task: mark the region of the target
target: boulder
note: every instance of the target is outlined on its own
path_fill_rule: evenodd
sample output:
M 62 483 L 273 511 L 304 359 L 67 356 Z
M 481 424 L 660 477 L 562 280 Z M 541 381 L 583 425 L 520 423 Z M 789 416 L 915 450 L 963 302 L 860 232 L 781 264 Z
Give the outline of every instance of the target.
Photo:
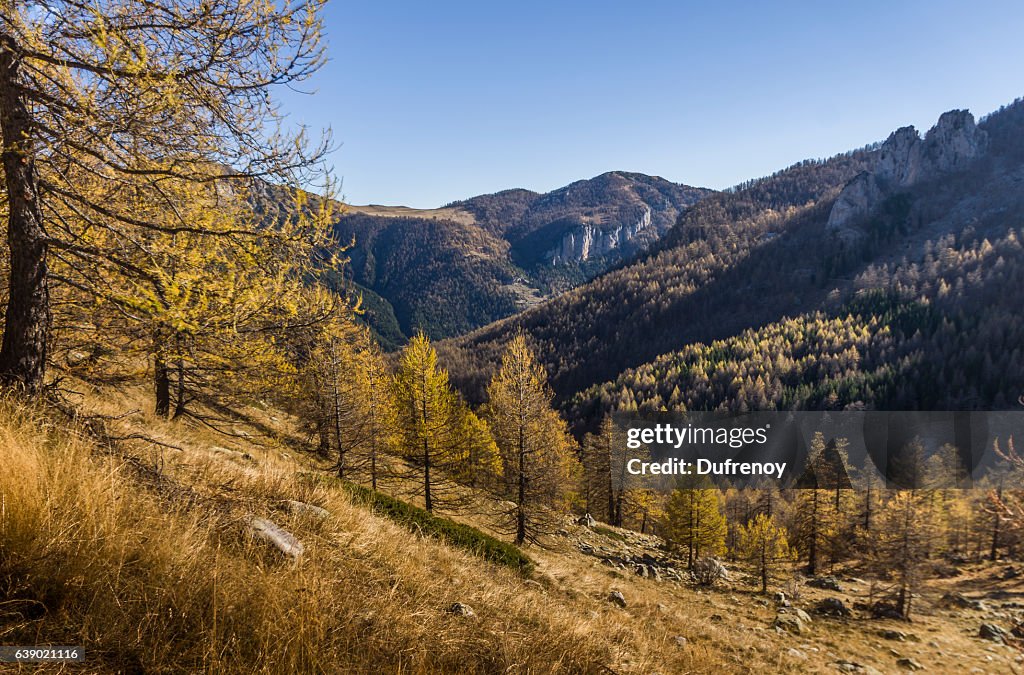
M 940 604 L 946 607 L 977 610 L 982 611 L 987 611 L 988 607 L 980 600 L 969 598 L 958 592 L 946 592 L 940 599 Z
M 780 608 L 773 623 L 773 626 L 782 630 L 794 633 L 801 633 L 812 621 L 811 617 L 805 612 L 798 608 Z
M 588 512 L 575 521 L 580 525 L 590 528 L 592 528 L 598 523 Z
M 790 606 L 789 601 L 784 592 L 779 591 L 775 593 L 773 597 L 774 603 L 782 607 L 786 607 Z
M 1006 630 L 996 624 L 988 623 L 982 623 L 978 634 L 980 638 L 1005 645 L 1009 636 Z
M 607 599 L 610 602 L 620 607 L 626 607 L 626 600 L 623 594 L 620 591 L 614 590 L 608 594 Z
M 271 544 L 284 555 L 296 560 L 304 554 L 304 546 L 297 538 L 268 519 L 256 517 L 250 517 L 248 524 L 248 530 L 252 536 L 259 538 Z
M 924 669 L 924 666 L 912 658 L 904 657 L 897 660 L 897 665 L 907 670 L 916 671 Z
M 830 590 L 840 592 L 843 590 L 839 580 L 833 576 L 825 576 L 823 577 L 817 577 L 810 579 L 807 583 L 808 586 L 826 590 Z
M 817 613 L 829 616 L 845 618 L 851 616 L 851 611 L 840 598 L 830 597 L 822 600 L 818 603 L 815 609 Z
M 292 513 L 311 516 L 318 519 L 326 519 L 330 516 L 330 512 L 322 507 L 295 500 L 286 500 L 285 505 Z
M 695 561 L 690 571 L 690 575 L 694 582 L 703 586 L 709 586 L 713 585 L 719 581 L 728 580 L 728 570 L 720 561 L 712 557 L 703 557 Z

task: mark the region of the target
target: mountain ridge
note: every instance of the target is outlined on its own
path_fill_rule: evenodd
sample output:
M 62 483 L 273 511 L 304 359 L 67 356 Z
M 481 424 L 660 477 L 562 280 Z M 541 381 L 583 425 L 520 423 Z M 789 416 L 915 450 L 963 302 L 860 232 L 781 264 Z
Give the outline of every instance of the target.
M 692 344 L 708 344 L 803 314 L 836 306 L 833 299 L 853 290 L 852 281 L 870 273 L 871 265 L 889 265 L 879 279 L 897 278 L 937 246 L 951 247 L 942 237 L 970 228 L 995 241 L 1021 218 L 1020 181 L 1024 179 L 1024 104 L 1018 102 L 982 119 L 977 125 L 987 137 L 985 153 L 948 153 L 948 168 L 878 193 L 846 226 L 859 232 L 855 238 L 845 237 L 827 226 L 841 196 L 887 161 L 882 143 L 820 161 L 805 162 L 705 199 L 682 214 L 675 226 L 636 259 L 619 264 L 589 282 L 538 307 L 438 346 L 454 380 L 468 396 L 478 400 L 488 377 L 486 361 L 499 351 L 505 335 L 524 330 L 544 356 L 554 389 L 562 400 L 632 369 L 639 369 Z M 942 137 L 944 128 L 956 129 L 968 118 L 961 113 L 942 117 L 931 137 Z M 629 386 L 648 387 L 656 368 L 631 379 Z M 964 255 L 983 243 L 967 237 L 953 240 L 953 247 L 965 246 Z M 956 133 L 947 137 L 957 146 Z
M 388 332 L 387 346 L 393 347 L 420 329 L 435 339 L 461 334 L 510 315 L 572 287 L 650 245 L 668 229 L 682 211 L 713 192 L 638 173 L 612 171 L 544 194 L 516 188 L 449 203 L 437 209 L 415 209 L 399 206 L 348 206 L 334 227 L 338 241 L 351 242 L 347 280 L 376 294 L 390 305 L 402 334 L 396 335 L 386 307 L 381 315 L 369 308 L 365 319 L 381 334 Z M 389 328 L 374 325 L 386 321 Z

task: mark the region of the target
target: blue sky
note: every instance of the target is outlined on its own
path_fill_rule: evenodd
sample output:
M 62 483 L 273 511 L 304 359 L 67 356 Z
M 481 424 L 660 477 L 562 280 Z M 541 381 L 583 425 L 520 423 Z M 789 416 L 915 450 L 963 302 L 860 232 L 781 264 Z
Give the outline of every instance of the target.
M 435 207 L 452 200 L 513 187 L 545 191 L 613 169 L 642 172 L 693 185 L 721 188 L 772 172 L 805 158 L 823 157 L 885 138 L 892 129 L 909 123 L 926 130 L 944 110 L 966 106 L 978 117 L 1024 94 L 1024 2 L 1011 1 L 705 2 L 522 1 L 513 3 L 331 0 L 326 17 L 329 64 L 302 87 L 314 94 L 287 93 L 281 100 L 293 123 L 332 128 L 338 149 L 330 158 L 349 202 Z

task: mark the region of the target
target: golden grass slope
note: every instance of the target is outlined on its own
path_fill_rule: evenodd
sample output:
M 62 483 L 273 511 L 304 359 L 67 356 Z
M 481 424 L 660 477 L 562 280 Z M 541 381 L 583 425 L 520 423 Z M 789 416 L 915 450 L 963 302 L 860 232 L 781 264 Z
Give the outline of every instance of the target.
M 0 404 L 0 501 L 0 644 L 85 644 L 88 672 L 237 672 L 298 673 L 371 672 L 595 672 L 619 668 L 624 659 L 646 673 L 663 660 L 654 637 L 598 598 L 583 604 L 547 592 L 508 572 L 409 532 L 352 504 L 342 492 L 314 486 L 300 477 L 303 466 L 276 448 L 245 457 L 228 449 L 211 450 L 210 431 L 179 429 L 179 451 L 165 449 L 163 470 L 139 441 L 127 451 L 101 447 L 75 427 L 63 429 L 38 411 L 8 400 Z M 266 516 L 298 535 L 307 549 L 302 562 L 294 565 L 243 533 L 247 514 Z M 315 503 L 331 511 L 327 520 L 291 515 L 281 506 L 287 498 Z M 477 616 L 463 618 L 446 611 L 454 601 L 471 605 Z M 150 419 L 153 435 L 166 439 L 167 426 Z

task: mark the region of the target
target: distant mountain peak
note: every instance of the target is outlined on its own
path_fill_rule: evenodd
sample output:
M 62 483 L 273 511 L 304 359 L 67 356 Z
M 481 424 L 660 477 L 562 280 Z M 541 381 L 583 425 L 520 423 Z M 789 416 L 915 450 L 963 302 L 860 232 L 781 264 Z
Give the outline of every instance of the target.
M 870 214 L 882 200 L 897 190 L 950 173 L 966 169 L 988 150 L 988 134 L 976 125 L 973 115 L 967 110 L 953 110 L 942 114 L 936 124 L 927 133 L 923 139 L 913 126 L 902 127 L 891 134 L 879 150 L 877 163 L 872 170 L 860 173 L 847 184 L 837 199 L 828 219 L 827 228 L 846 236 L 859 236 L 858 231 L 849 227 Z

